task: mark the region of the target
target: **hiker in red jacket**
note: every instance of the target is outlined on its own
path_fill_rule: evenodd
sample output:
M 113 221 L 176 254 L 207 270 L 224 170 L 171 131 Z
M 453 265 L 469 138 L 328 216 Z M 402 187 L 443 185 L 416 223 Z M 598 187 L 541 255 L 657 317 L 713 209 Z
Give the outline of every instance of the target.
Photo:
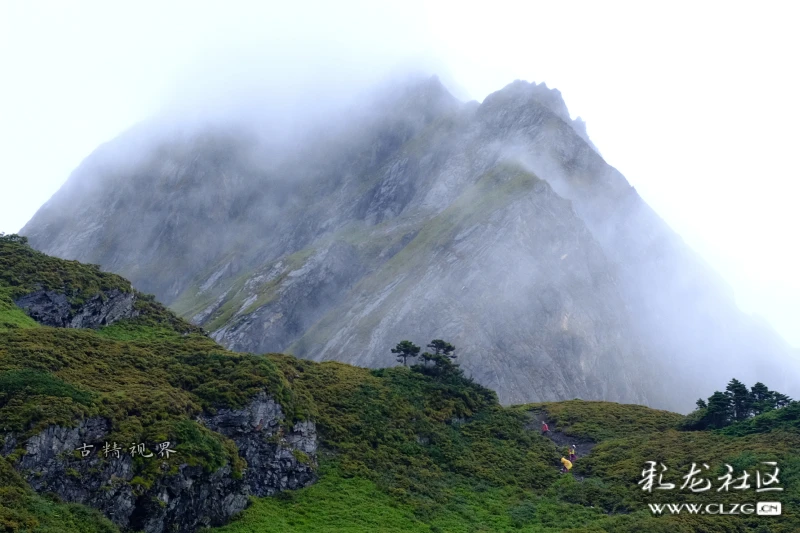
M 542 421 L 542 433 L 543 435 L 549 432 L 549 428 L 546 422 L 544 421 Z

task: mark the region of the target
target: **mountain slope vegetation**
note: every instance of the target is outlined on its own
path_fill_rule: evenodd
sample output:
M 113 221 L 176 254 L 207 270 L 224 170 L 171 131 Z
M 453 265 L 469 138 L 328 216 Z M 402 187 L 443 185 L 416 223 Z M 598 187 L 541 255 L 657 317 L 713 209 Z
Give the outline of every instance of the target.
M 800 461 L 796 402 L 734 423 L 720 430 L 687 430 L 685 416 L 642 406 L 578 400 L 503 407 L 493 392 L 469 378 L 456 366 L 446 365 L 438 372 L 423 364 L 376 369 L 360 368 L 333 361 L 319 363 L 278 353 L 255 354 L 229 352 L 154 302 L 146 301 L 149 312 L 92 329 L 42 326 L 18 319 L 25 314 L 12 300 L 46 283 L 50 290 L 82 295 L 87 302 L 105 286 L 107 275 L 97 269 L 48 257 L 19 242 L 0 238 L 0 288 L 13 302 L 0 311 L 0 490 L 0 530 L 13 533 L 159 531 L 148 518 L 161 514 L 184 488 L 169 481 L 184 477 L 187 467 L 196 465 L 195 483 L 220 488 L 218 500 L 236 488 L 226 482 L 249 476 L 248 462 L 257 460 L 225 428 L 209 421 L 240 409 L 264 392 L 277 400 L 283 412 L 273 431 L 258 438 L 275 443 L 302 423 L 315 423 L 319 441 L 315 458 L 294 447 L 295 467 L 312 463 L 316 480 L 297 490 L 282 489 L 267 497 L 249 496 L 249 505 L 228 523 L 210 530 L 229 533 L 283 531 L 426 531 L 628 532 L 761 531 L 788 533 L 800 529 Z M 708 477 L 724 475 L 726 464 L 753 472 L 770 460 L 779 464 L 781 492 L 767 493 L 770 500 L 784 503 L 781 517 L 688 515 L 653 517 L 648 502 L 739 503 L 763 500 L 753 491 L 648 493 L 639 484 L 647 461 L 665 462 L 674 482 L 694 463 L 709 463 Z M 45 464 L 35 460 L 46 451 L 41 436 L 83 427 L 91 420 L 108 422 L 107 441 L 126 443 L 171 441 L 176 454 L 157 461 L 136 457 L 127 476 L 92 483 L 105 462 L 84 470 L 78 450 L 55 457 Z M 138 512 L 126 525 L 108 508 L 99 511 L 75 502 L 127 488 L 135 492 Z M 559 474 L 559 460 L 565 453 L 560 437 L 579 441 L 579 455 L 571 474 Z M 61 463 L 72 466 L 63 475 L 75 484 L 40 484 Z M 173 523 L 177 531 L 194 531 L 203 524 Z M 538 419 L 549 420 L 552 436 L 541 435 Z M 591 451 L 583 456 L 582 443 L 592 443 Z M 396 358 L 386 346 L 386 363 Z M 150 496 L 165 503 L 150 506 Z M 85 494 L 68 488 L 83 487 Z

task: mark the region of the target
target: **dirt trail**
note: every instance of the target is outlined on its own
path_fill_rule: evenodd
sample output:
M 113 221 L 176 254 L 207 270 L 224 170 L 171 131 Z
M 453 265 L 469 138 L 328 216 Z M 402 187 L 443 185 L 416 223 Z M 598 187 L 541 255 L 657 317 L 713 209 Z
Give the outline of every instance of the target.
M 576 445 L 577 461 L 580 461 L 580 458 L 589 454 L 596 444 L 594 441 L 566 435 L 555 428 L 554 423 L 548 420 L 544 412 L 528 412 L 527 414 L 531 421 L 525 425 L 525 428 L 537 432 L 541 434 L 541 426 L 543 421 L 546 421 L 550 430 L 544 435 L 554 442 L 559 450 L 572 445 Z

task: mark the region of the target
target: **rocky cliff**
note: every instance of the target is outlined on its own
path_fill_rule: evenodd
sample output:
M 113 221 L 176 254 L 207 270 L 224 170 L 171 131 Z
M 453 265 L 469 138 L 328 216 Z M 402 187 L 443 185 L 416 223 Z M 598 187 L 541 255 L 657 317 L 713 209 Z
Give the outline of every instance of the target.
M 315 482 L 317 442 L 315 426 L 312 422 L 299 422 L 285 435 L 278 424 L 285 418 L 281 406 L 262 392 L 243 409 L 222 409 L 213 415 L 204 415 L 199 418 L 205 426 L 230 438 L 236 443 L 239 454 L 247 463 L 243 475 L 235 475 L 229 463 L 210 472 L 202 466 L 186 463 L 172 464 L 156 456 L 160 472 L 154 479 L 146 480 L 140 477 L 141 466 L 125 446 L 119 451 L 101 455 L 99 444 L 91 445 L 98 449 L 84 457 L 80 449 L 87 443 L 109 443 L 112 428 L 109 421 L 102 418 L 85 418 L 75 427 L 52 426 L 26 439 L 12 433 L 6 434 L 1 451 L 36 492 L 57 494 L 64 501 L 84 504 L 99 509 L 123 530 L 162 533 L 173 531 L 189 533 L 199 528 L 221 525 L 248 506 L 248 495 L 265 496 L 284 490 L 301 488 Z
M 116 289 L 96 294 L 88 301 L 74 309 L 70 304 L 66 294 L 40 289 L 34 292 L 20 297 L 14 300 L 15 304 L 22 309 L 32 318 L 42 324 L 53 327 L 92 328 L 108 325 L 125 318 L 134 318 L 139 314 L 134 305 L 136 298 L 135 294 L 131 292 L 126 293 Z
M 773 332 L 763 329 L 738 310 L 729 289 L 642 200 L 624 178 L 596 152 L 581 121 L 572 121 L 559 93 L 544 86 L 518 81 L 478 102 L 458 103 L 434 77 L 383 94 L 334 123 L 325 123 L 289 145 L 256 136 L 246 124 L 215 126 L 181 135 L 139 127 L 93 153 L 23 230 L 34 246 L 49 253 L 95 263 L 129 277 L 138 289 L 152 292 L 185 317 L 209 330 L 216 340 L 238 351 L 290 351 L 304 357 L 382 366 L 392 359 L 388 349 L 403 338 L 421 343 L 444 337 L 457 346 L 462 367 L 508 402 L 579 398 L 631 401 L 686 411 L 707 388 L 732 374 L 769 382 L 791 393 L 798 373 L 787 346 Z

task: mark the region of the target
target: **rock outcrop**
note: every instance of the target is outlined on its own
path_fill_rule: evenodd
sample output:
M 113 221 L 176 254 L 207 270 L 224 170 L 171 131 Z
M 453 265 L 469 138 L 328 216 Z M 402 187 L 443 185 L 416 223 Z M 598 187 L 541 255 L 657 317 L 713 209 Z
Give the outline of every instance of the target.
M 98 293 L 76 308 L 69 302 L 65 293 L 41 289 L 16 299 L 14 303 L 25 311 L 31 318 L 44 325 L 54 327 L 81 328 L 96 328 L 111 324 L 121 319 L 137 317 L 138 313 L 133 306 L 136 300 L 135 292 L 125 292 L 115 289 Z
M 209 473 L 201 466 L 178 463 L 176 473 L 166 461 L 161 460 L 162 474 L 149 484 L 137 483 L 137 473 L 132 456 L 124 447 L 118 457 L 102 455 L 96 443 L 104 443 L 111 429 L 103 418 L 87 418 L 74 428 L 52 426 L 22 442 L 8 434 L 0 451 L 8 457 L 18 448 L 25 450 L 13 464 L 36 492 L 53 492 L 65 501 L 82 503 L 99 509 L 125 531 L 143 531 L 147 533 L 191 533 L 201 527 L 222 525 L 248 505 L 248 495 L 269 495 L 284 490 L 301 488 L 314 482 L 317 445 L 316 430 L 313 421 L 300 422 L 284 435 L 279 424 L 284 418 L 281 406 L 262 392 L 247 406 L 241 410 L 221 409 L 214 415 L 200 416 L 201 421 L 234 440 L 247 464 L 243 476 L 234 476 L 229 463 Z M 95 448 L 86 457 L 77 451 L 85 443 L 94 443 Z
M 244 481 L 250 494 L 257 496 L 268 496 L 283 490 L 298 489 L 313 483 L 316 479 L 314 469 L 316 465 L 317 443 L 316 426 L 310 421 L 297 422 L 290 431 L 285 433 L 279 425 L 283 417 L 282 408 L 273 400 L 262 393 L 248 406 L 243 410 L 220 409 L 215 415 L 201 417 L 202 422 L 209 428 L 230 438 L 236 443 L 240 456 L 247 461 L 248 466 L 244 474 Z

